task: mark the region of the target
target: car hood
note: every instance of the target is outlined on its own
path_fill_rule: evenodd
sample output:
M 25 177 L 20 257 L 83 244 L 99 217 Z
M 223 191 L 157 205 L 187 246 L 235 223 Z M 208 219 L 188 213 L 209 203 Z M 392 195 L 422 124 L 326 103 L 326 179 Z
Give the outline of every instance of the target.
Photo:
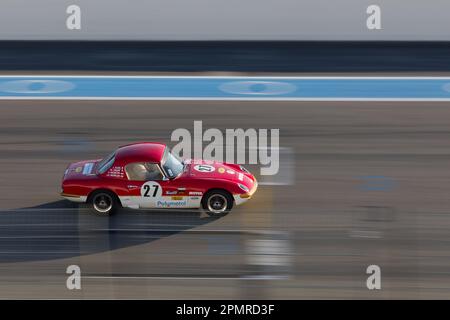
M 184 162 L 189 166 L 187 167 L 186 174 L 193 178 L 217 179 L 226 180 L 234 182 L 243 184 L 250 188 L 253 186 L 255 180 L 254 176 L 250 173 L 242 170 L 240 166 L 235 164 L 218 162 L 205 160 L 193 160 L 191 159 Z

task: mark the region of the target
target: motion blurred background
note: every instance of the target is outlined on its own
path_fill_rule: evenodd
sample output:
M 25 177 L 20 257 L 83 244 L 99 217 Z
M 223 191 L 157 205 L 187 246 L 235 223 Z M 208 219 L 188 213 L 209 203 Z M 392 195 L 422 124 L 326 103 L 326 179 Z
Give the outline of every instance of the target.
M 450 297 L 449 213 L 450 143 L 450 101 L 189 101 L 177 100 L 153 101 L 33 100 L 1 98 L 0 105 L 0 298 L 276 299 L 383 298 L 429 299 Z M 0 5 L 0 69 L 2 75 L 66 75 L 216 75 L 447 76 L 450 69 L 448 1 L 376 1 L 381 10 L 381 29 L 372 30 L 367 27 L 369 1 L 252 0 L 217 3 L 202 0 L 182 1 L 107 1 L 5 0 Z M 252 200 L 222 218 L 210 218 L 197 211 L 123 210 L 111 218 L 98 217 L 59 197 L 61 176 L 69 162 L 102 157 L 119 145 L 136 141 L 160 141 L 173 145 L 169 138 L 175 128 L 193 129 L 193 120 L 202 120 L 204 128 L 280 128 L 280 173 L 276 176 L 258 176 L 260 187 Z M 82 268 L 82 290 L 67 290 L 66 267 L 75 264 Z M 381 267 L 381 290 L 368 290 L 366 268 L 372 264 Z M 81 29 L 67 29 L 70 5 L 77 5 L 81 11 Z M 248 167 L 258 174 L 258 165 Z

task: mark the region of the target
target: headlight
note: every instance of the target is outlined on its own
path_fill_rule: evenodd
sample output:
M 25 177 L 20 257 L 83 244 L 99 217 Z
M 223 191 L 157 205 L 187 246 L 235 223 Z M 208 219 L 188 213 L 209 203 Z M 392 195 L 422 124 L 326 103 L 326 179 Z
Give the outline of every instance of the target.
M 241 189 L 245 192 L 248 193 L 250 191 L 249 188 L 244 185 L 240 184 L 237 185 L 241 188 L 239 189 Z
M 241 165 L 239 166 L 241 170 L 242 171 L 248 173 L 250 173 L 246 168 Z

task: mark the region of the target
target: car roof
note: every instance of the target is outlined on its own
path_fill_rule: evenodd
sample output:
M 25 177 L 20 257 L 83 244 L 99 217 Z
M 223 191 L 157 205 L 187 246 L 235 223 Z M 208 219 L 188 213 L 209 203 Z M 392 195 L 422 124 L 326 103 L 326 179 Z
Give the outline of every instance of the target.
M 115 155 L 116 163 L 125 164 L 133 162 L 149 162 L 160 163 L 164 154 L 165 149 L 166 145 L 162 143 L 146 142 L 140 142 L 121 146 L 117 149 Z

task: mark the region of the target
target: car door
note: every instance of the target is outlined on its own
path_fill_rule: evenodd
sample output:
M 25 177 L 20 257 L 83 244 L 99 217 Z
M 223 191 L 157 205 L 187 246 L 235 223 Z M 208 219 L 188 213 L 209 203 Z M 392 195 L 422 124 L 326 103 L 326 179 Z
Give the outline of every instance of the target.
M 130 163 L 125 166 L 125 170 L 127 178 L 125 187 L 128 191 L 128 196 L 122 200 L 122 205 L 133 208 L 153 208 L 162 207 L 164 204 L 165 196 L 164 196 L 169 189 L 170 181 L 166 179 L 158 164 L 154 163 L 138 162 Z

